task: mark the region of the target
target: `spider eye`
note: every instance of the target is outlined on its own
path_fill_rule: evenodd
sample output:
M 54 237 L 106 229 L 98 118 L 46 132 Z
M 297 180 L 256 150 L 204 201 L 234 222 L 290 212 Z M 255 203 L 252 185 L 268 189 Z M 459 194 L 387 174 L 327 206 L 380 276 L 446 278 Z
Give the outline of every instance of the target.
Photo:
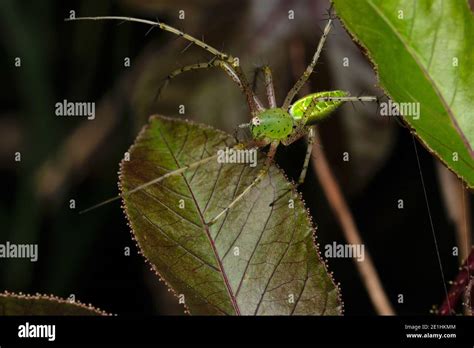
M 259 118 L 258 117 L 254 117 L 252 120 L 252 125 L 256 126 L 260 125 L 261 122 Z

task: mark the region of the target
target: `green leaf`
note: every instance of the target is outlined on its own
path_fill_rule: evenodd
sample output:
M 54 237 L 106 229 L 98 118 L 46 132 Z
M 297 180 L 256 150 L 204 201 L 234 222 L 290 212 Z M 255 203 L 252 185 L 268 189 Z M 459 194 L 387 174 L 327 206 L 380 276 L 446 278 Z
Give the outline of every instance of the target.
M 125 208 L 135 238 L 142 252 L 162 279 L 170 286 L 192 314 L 240 315 L 319 314 L 335 315 L 342 313 L 338 290 L 318 254 L 313 238 L 314 229 L 301 199 L 280 170 L 272 165 L 269 174 L 222 218 L 209 228 L 205 222 L 210 221 L 255 179 L 264 162 L 263 155 L 259 154 L 258 165 L 253 168 L 247 164 L 220 164 L 215 158 L 204 164 L 127 195 L 128 191 L 169 172 L 216 154 L 218 150 L 235 145 L 232 137 L 218 130 L 190 122 L 154 116 L 143 130 L 130 150 L 130 161 L 122 160 L 120 180 Z M 291 187 L 290 191 L 271 208 L 270 203 Z M 289 208 L 290 197 L 294 198 L 294 208 Z
M 6 293 L 0 293 L 0 316 L 41 316 L 45 315 L 68 316 L 79 315 L 83 316 L 100 315 L 107 315 L 106 313 L 91 306 L 87 306 L 76 301 L 73 302 L 51 296 L 47 296 L 38 294 L 33 296 L 4 292 Z
M 367 51 L 377 71 L 380 83 L 390 97 L 398 103 L 420 102 L 420 118 L 416 120 L 412 117 L 407 116 L 403 118 L 415 132 L 423 144 L 472 188 L 474 187 L 474 123 L 473 119 L 474 101 L 474 19 L 466 1 L 462 0 L 360 0 L 355 3 L 351 0 L 333 0 L 338 15 L 349 32 Z

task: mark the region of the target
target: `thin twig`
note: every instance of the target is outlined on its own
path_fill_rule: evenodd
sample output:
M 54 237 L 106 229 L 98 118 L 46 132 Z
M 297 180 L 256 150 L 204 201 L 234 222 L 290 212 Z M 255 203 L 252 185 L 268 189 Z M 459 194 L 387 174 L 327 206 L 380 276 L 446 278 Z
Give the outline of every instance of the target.
M 438 161 L 436 167 L 441 191 L 448 217 L 455 226 L 457 244 L 459 251 L 458 258 L 460 266 L 468 256 L 471 248 L 472 240 L 470 231 L 471 231 L 470 197 L 469 192 L 465 189 L 461 180 L 441 163 Z
M 337 218 L 341 227 L 347 242 L 353 245 L 360 245 L 364 244 L 345 199 L 333 174 L 330 168 L 325 155 L 322 149 L 318 147 L 313 147 L 314 154 L 312 164 L 327 198 L 330 206 Z M 384 290 L 369 252 L 365 249 L 365 257 L 363 262 L 354 261 L 363 281 L 370 298 L 378 314 L 383 315 L 394 315 L 395 312 Z

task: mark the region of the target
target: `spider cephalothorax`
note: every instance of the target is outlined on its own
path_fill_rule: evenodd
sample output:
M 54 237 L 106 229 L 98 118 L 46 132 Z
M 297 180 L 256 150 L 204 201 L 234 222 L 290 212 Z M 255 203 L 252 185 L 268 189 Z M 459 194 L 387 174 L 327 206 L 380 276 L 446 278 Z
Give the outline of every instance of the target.
M 294 120 L 288 112 L 280 108 L 271 108 L 263 111 L 253 118 L 250 124 L 250 128 L 252 135 L 255 140 L 265 140 L 269 142 L 276 140 L 282 140 L 287 138 L 292 132 L 294 124 Z

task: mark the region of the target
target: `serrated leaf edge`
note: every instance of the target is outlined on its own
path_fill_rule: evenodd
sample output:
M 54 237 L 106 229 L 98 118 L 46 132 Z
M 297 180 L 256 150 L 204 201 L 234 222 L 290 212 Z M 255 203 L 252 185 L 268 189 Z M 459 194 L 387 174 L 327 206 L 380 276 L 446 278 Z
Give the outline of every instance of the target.
M 3 293 L 0 293 L 0 297 L 5 297 L 30 300 L 46 300 L 57 303 L 65 304 L 69 304 L 85 309 L 89 310 L 103 316 L 114 316 L 114 314 L 108 313 L 100 309 L 95 307 L 90 304 L 85 304 L 77 300 L 73 301 L 67 300 L 51 294 L 49 295 L 45 294 L 37 293 L 33 295 L 29 294 L 23 294 L 22 292 L 16 293 L 5 290 Z
M 306 208 L 305 202 L 301 194 L 296 190 L 294 181 L 290 180 L 281 168 L 275 163 L 273 165 L 277 168 L 277 169 L 290 184 L 292 193 L 297 196 L 300 200 L 306 213 L 306 218 L 312 230 L 312 238 L 314 247 L 318 257 L 323 266 L 337 293 L 337 298 L 339 310 L 342 316 L 344 313 L 344 303 L 342 299 L 340 283 L 336 283 L 333 276 L 333 272 L 329 271 L 326 261 L 321 255 L 319 248 L 319 244 L 317 241 L 317 228 L 314 224 L 308 208 Z M 221 135 L 230 136 L 227 133 L 206 124 L 199 123 L 186 119 L 180 119 L 159 115 L 150 116 L 146 125 L 142 127 L 134 142 L 126 152 L 131 153 L 136 145 L 150 127 L 150 123 L 155 119 L 161 119 L 174 122 L 181 122 L 185 121 L 191 125 L 205 128 L 223 134 Z M 123 198 L 122 201 L 121 207 L 124 212 L 130 232 L 140 255 L 144 257 L 146 263 L 150 266 L 150 270 L 157 276 L 159 281 L 163 282 L 171 293 L 178 299 L 179 295 L 160 272 L 156 268 L 143 253 L 141 248 L 139 245 L 132 227 L 128 211 Z M 119 174 L 118 186 L 121 197 L 123 193 L 122 181 L 123 177 L 122 170 L 125 161 L 123 158 L 119 165 Z M 183 305 L 185 314 L 193 315 L 190 310 L 184 302 Z

